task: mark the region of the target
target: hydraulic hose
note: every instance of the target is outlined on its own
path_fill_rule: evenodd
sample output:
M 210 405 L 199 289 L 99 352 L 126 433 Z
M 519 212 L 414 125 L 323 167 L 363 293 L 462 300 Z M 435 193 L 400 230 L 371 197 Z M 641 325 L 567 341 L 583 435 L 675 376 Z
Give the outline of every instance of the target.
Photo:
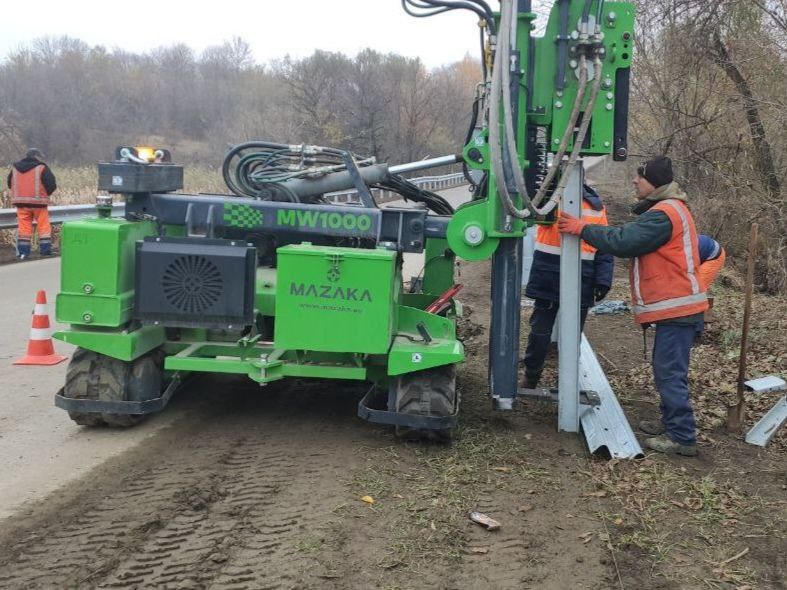
M 492 172 L 497 180 L 497 193 L 506 210 L 513 216 L 522 219 L 530 216 L 530 211 L 518 211 L 512 200 L 505 180 L 500 135 L 500 108 L 502 77 L 502 71 L 508 64 L 503 65 L 503 48 L 509 43 L 507 30 L 509 19 L 508 1 L 503 0 L 501 13 L 500 32 L 501 43 L 495 53 L 490 94 L 490 103 L 488 111 L 488 121 L 490 156 Z
M 581 150 L 590 122 L 600 88 L 601 82 L 601 74 L 602 62 L 600 57 L 597 54 L 594 60 L 594 72 L 595 76 L 588 102 L 586 106 L 568 163 L 569 168 L 575 164 Z M 552 196 L 545 206 L 539 211 L 545 214 L 549 213 L 559 203 L 568 181 L 568 174 L 563 174 Z
M 506 146 L 509 156 L 511 172 L 517 191 L 522 199 L 525 209 L 518 210 L 508 194 L 508 199 L 503 198 L 503 204 L 509 214 L 520 219 L 534 216 L 538 213 L 533 206 L 525 182 L 523 173 L 518 162 L 518 155 L 514 125 L 513 109 L 511 93 L 510 58 L 512 44 L 516 42 L 517 26 L 516 5 L 509 0 L 508 10 L 506 10 L 506 3 L 503 3 L 504 16 L 508 17 L 505 26 L 501 25 L 500 46 L 502 55 L 501 60 L 503 64 L 501 82 L 504 112 L 504 127 Z
M 586 57 L 582 54 L 579 60 L 579 77 L 577 94 L 565 129 L 552 163 L 545 178 L 542 182 L 533 201 L 535 206 L 542 216 L 548 213 L 554 208 L 554 204 L 543 210 L 538 209 L 544 199 L 549 186 L 550 186 L 559 168 L 572 135 L 581 109 L 581 104 L 585 94 L 588 74 Z

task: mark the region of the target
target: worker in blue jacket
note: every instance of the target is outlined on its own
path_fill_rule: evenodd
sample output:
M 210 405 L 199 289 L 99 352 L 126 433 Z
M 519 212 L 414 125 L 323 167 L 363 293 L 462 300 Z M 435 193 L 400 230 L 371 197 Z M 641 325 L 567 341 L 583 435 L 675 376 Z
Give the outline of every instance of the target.
M 561 237 L 556 224 L 538 226 L 533 260 L 525 294 L 534 301 L 527 346 L 523 361 L 525 369 L 524 388 L 536 388 L 540 379 L 551 340 L 551 335 L 558 311 L 560 284 L 560 257 Z M 615 260 L 611 254 L 597 252 L 595 247 L 582 241 L 581 246 L 582 273 L 581 294 L 581 326 L 583 326 L 590 307 L 604 298 L 611 287 Z M 597 192 L 588 185 L 584 185 L 582 209 L 582 219 L 589 223 L 604 226 L 608 225 L 606 211 Z

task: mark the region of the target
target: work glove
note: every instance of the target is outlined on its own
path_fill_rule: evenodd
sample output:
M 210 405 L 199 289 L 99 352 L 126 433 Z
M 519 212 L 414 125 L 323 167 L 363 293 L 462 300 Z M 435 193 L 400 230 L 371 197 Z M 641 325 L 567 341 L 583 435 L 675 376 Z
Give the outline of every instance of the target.
M 588 222 L 564 212 L 561 212 L 558 221 L 558 230 L 562 233 L 572 234 L 574 235 L 581 236 L 582 231 Z
M 599 302 L 605 298 L 609 291 L 611 287 L 604 285 L 594 285 L 594 294 L 595 302 Z

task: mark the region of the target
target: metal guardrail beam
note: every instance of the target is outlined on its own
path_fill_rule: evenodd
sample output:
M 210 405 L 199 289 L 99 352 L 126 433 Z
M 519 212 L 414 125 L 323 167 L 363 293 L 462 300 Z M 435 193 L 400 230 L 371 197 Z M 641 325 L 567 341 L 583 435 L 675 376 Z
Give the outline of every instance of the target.
M 97 215 L 95 205 L 89 204 L 80 204 L 76 205 L 57 205 L 49 207 L 50 221 L 54 224 L 59 224 L 68 221 Z M 456 173 L 448 175 L 422 177 L 410 179 L 411 182 L 427 190 L 441 190 L 467 183 L 462 173 Z M 17 225 L 16 207 L 0 209 L 0 229 L 15 229 Z M 346 202 L 354 202 L 358 191 L 353 190 L 326 194 L 328 198 L 335 203 Z M 125 209 L 125 204 L 120 202 L 113 205 L 113 217 L 123 217 Z M 373 195 L 386 198 L 391 191 L 383 191 L 374 189 Z
M 588 340 L 583 333 L 581 337 L 580 354 L 580 389 L 595 391 L 601 400 L 599 405 L 585 408 L 580 417 L 583 433 L 591 453 L 606 450 L 612 458 L 625 458 L 630 459 L 642 457 L 644 454 L 619 402 L 616 397 Z

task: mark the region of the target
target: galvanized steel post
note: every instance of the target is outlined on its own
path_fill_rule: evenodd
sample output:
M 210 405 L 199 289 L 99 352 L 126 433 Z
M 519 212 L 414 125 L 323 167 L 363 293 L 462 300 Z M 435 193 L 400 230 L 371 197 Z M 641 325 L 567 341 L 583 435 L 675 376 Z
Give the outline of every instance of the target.
M 572 235 L 563 234 L 561 240 L 560 283 L 559 322 L 560 328 L 558 337 L 559 357 L 558 402 L 558 427 L 560 431 L 579 432 L 579 378 L 581 279 L 580 238 Z M 584 172 L 582 162 L 578 162 L 562 173 L 570 175 L 560 206 L 562 211 L 577 217 L 581 216 L 582 191 Z

